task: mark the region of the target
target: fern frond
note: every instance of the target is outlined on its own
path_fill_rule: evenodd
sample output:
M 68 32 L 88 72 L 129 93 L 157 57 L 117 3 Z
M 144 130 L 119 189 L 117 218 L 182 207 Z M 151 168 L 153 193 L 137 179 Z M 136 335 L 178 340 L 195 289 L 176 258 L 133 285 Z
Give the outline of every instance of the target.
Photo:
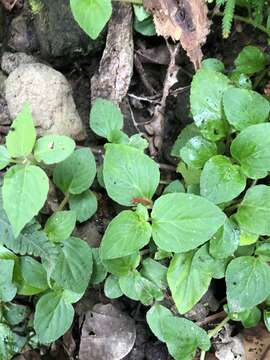
M 223 30 L 223 36 L 224 38 L 228 38 L 229 34 L 230 34 L 233 20 L 235 7 L 236 0 L 227 0 L 225 6 L 223 20 L 222 26 Z

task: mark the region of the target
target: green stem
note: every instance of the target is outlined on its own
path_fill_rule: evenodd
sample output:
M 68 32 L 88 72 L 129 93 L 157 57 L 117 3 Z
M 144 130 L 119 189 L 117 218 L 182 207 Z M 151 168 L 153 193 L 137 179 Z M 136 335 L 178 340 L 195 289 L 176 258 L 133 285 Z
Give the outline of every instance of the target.
M 231 318 L 227 317 L 223 319 L 215 328 L 208 332 L 209 339 L 217 335 L 224 326 L 230 319 Z M 200 360 L 205 360 L 206 352 L 204 351 L 202 351 L 200 356 Z
M 234 19 L 245 23 L 251 25 L 256 28 L 257 28 L 268 35 L 269 37 L 270 35 L 270 29 L 269 29 L 262 25 L 257 23 L 253 20 L 249 18 L 237 15 L 234 15 Z M 224 13 L 218 12 L 213 14 L 219 16 L 224 16 Z
M 112 0 L 115 1 L 126 3 L 129 3 L 137 5 L 143 5 L 143 0 Z
M 67 193 L 62 201 L 59 206 L 55 211 L 55 212 L 60 211 L 62 211 L 68 202 L 69 200 L 69 193 Z

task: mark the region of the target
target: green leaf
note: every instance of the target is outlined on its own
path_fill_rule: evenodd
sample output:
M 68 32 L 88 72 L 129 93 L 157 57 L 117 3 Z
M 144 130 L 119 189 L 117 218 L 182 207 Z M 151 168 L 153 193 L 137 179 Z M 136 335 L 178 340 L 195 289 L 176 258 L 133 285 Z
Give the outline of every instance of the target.
M 148 141 L 139 134 L 133 134 L 129 139 L 128 145 L 136 148 L 137 149 L 142 151 L 143 153 L 144 151 L 144 150 L 148 148 L 149 144 Z
M 199 128 L 193 123 L 186 125 L 186 127 L 185 128 L 181 130 L 180 134 L 179 134 L 177 139 L 175 142 L 171 151 L 171 156 L 181 157 L 180 156 L 180 151 L 186 144 L 191 138 L 202 135 L 201 134 Z
M 240 226 L 241 230 L 255 234 L 266 235 L 270 235 L 270 224 L 269 220 L 270 216 L 270 187 L 265 185 L 258 185 L 251 188 L 247 191 L 243 200 L 240 204 L 237 212 L 235 217 Z
M 269 101 L 257 92 L 251 90 L 234 88 L 230 88 L 224 93 L 223 98 L 223 102 L 225 114 L 228 121 L 236 130 L 240 131 L 251 125 L 253 125 L 266 122 L 268 120 L 270 108 Z
M 270 331 L 270 311 L 269 311 L 265 309 L 263 312 L 264 323 L 268 331 L 269 333 Z
M 21 337 L 17 335 L 13 332 L 11 330 L 6 324 L 0 323 L 0 359 L 3 360 L 11 360 L 16 353 L 20 353 L 26 342 L 26 339 Z
M 196 260 L 195 253 L 194 251 L 181 254 L 176 254 L 171 261 L 168 270 L 167 278 L 168 282 L 172 295 L 174 301 L 180 314 L 184 314 L 193 308 L 193 307 L 201 298 L 208 289 L 212 278 L 212 276 L 210 272 L 203 271 Z
M 107 228 L 103 237 L 100 248 L 101 259 L 113 259 L 130 255 L 144 247 L 150 241 L 151 233 L 151 225 L 143 219 L 136 213 L 130 210 L 126 210 L 121 212 L 120 214 L 113 219 Z
M 139 33 L 145 36 L 152 36 L 156 35 L 156 30 L 154 22 L 152 17 L 151 16 L 146 19 L 142 21 L 138 21 L 137 16 L 134 21 L 134 29 Z
M 44 229 L 49 239 L 53 242 L 61 242 L 69 238 L 74 229 L 76 222 L 76 213 L 73 211 L 57 211 L 48 219 L 45 225 Z
M 70 0 L 70 5 L 73 16 L 80 26 L 91 38 L 95 40 L 99 35 L 103 29 L 110 18 L 112 13 L 112 7 L 111 0 Z
M 163 250 L 177 252 L 185 252 L 195 248 L 209 240 L 224 223 L 226 217 L 219 208 L 207 200 L 199 196 L 195 195 L 179 193 L 163 195 L 155 202 L 151 216 L 152 220 L 152 226 L 153 238 L 157 246 Z
M 53 181 L 58 188 L 64 193 L 76 194 L 80 194 L 88 189 L 92 184 L 96 174 L 96 165 L 94 156 L 90 150 L 91 149 L 83 148 L 77 150 L 73 152 L 71 156 L 56 166 L 53 173 Z
M 93 265 L 92 274 L 90 282 L 92 284 L 98 284 L 102 282 L 106 278 L 107 272 L 107 271 L 104 265 L 101 261 L 99 252 L 99 248 L 92 248 L 93 261 Z
M 182 159 L 188 166 L 196 168 L 202 168 L 207 160 L 209 160 L 213 156 L 217 154 L 217 148 L 216 144 L 207 140 L 200 136 L 197 136 L 190 139 L 186 144 L 180 151 L 180 156 Z
M 11 159 L 6 147 L 4 145 L 0 145 L 0 170 L 4 169 L 9 163 Z
M 156 163 L 151 159 L 140 151 L 128 145 L 107 144 L 104 162 L 103 175 L 107 192 L 110 197 L 121 205 L 132 206 L 134 198 L 141 198 L 150 200 L 156 191 L 160 178 L 159 169 Z
M 21 166 L 23 165 L 15 165 L 6 172 L 2 189 L 3 199 L 3 206 L 5 211 L 12 226 L 14 236 L 17 237 L 23 228 L 40 210 L 46 201 L 49 188 L 49 182 L 46 173 L 41 169 L 33 165 Z
M 26 306 L 18 304 L 12 303 L 6 303 L 4 308 L 3 309 L 3 315 L 6 321 L 11 325 L 17 325 L 24 321 L 30 314 L 30 308 Z
M 251 80 L 249 76 L 239 72 L 235 71 L 230 74 L 230 79 L 236 87 L 245 89 L 252 90 L 253 85 Z
M 265 67 L 267 63 L 267 59 L 265 55 L 258 47 L 252 46 L 245 46 L 239 54 L 235 61 L 236 70 L 239 72 L 244 73 L 250 75 L 252 75 L 257 72 L 262 71 Z
M 142 276 L 139 272 L 136 270 L 128 274 L 119 278 L 119 282 L 120 288 L 125 295 L 130 298 L 134 300 L 142 302 L 142 304 L 147 305 L 151 305 L 154 300 L 161 301 L 163 298 L 163 294 L 161 290 L 152 282 Z
M 1 275 L 0 280 L 0 301 L 5 302 L 11 301 L 11 300 L 15 297 L 17 290 L 16 286 L 12 283 L 14 264 L 14 260 L 4 260 L 0 259 L 0 271 Z
M 119 282 L 117 277 L 113 275 L 109 275 L 105 282 L 104 289 L 105 296 L 111 299 L 115 299 L 118 298 L 123 295 L 123 293 L 119 285 Z
M 123 126 L 123 116 L 119 107 L 111 101 L 99 98 L 94 102 L 94 103 L 91 109 L 90 116 L 90 126 L 93 132 L 102 137 L 108 138 L 109 134 L 114 130 L 121 130 Z
M 240 229 L 240 246 L 247 246 L 256 243 L 259 237 L 259 235 L 258 234 L 254 234 L 243 230 L 244 229 Z
M 207 69 L 202 69 L 197 72 L 193 78 L 191 89 L 191 95 L 190 99 L 191 103 L 191 109 L 195 123 L 200 129 L 203 135 L 209 140 L 216 141 L 224 138 L 228 131 L 228 125 L 224 118 L 222 106 L 222 98 L 223 94 L 230 86 L 229 79 L 224 75 L 219 72 Z
M 86 190 L 86 191 L 80 194 L 76 195 L 70 195 L 69 199 L 69 203 L 70 209 L 76 213 L 76 217 L 78 222 L 83 222 L 89 219 L 96 213 L 98 205 L 96 196 L 92 191 L 88 190 Z
M 167 281 L 166 277 L 167 273 L 167 268 L 163 265 L 156 261 L 150 258 L 146 258 L 142 263 L 142 267 L 140 271 L 140 273 L 143 277 L 148 279 L 148 280 L 153 282 L 155 285 L 161 289 L 165 290 L 167 287 Z
M 256 249 L 255 254 L 255 255 L 259 256 L 262 260 L 267 261 L 267 262 L 270 261 L 270 243 L 268 242 L 261 242 L 263 243 L 259 243 Z
M 232 164 L 230 159 L 222 155 L 217 155 L 208 160 L 204 167 L 201 175 L 200 184 L 200 191 L 201 195 L 205 197 L 209 200 L 216 204 L 219 204 L 230 201 L 237 197 L 246 187 L 246 178 L 244 174 L 242 174 L 240 167 L 237 165 Z
M 120 276 L 127 275 L 129 272 L 134 270 L 139 266 L 141 258 L 139 253 L 137 252 L 130 255 L 124 257 L 112 259 L 105 259 L 107 260 L 102 259 L 102 261 L 104 265 L 108 272 L 112 273 L 113 275 Z
M 226 258 L 233 255 L 239 245 L 240 239 L 240 232 L 236 225 L 229 219 L 226 219 L 224 225 L 217 232 L 210 241 L 210 245 L 209 249 L 211 256 L 217 259 L 221 259 Z
M 16 283 L 18 287 L 18 294 L 21 295 L 28 295 L 28 296 L 40 293 L 48 289 L 47 275 L 46 271 L 42 265 L 42 264 L 37 261 L 29 256 L 20 257 L 20 261 L 18 265 L 15 266 L 15 271 L 14 278 Z
M 43 162 L 50 165 L 51 164 L 59 163 L 67 158 L 71 155 L 75 148 L 75 141 L 70 138 L 66 136 L 56 135 L 47 135 L 37 140 L 34 150 L 34 155 L 35 159 L 39 162 Z
M 109 142 L 117 144 L 128 144 L 129 142 L 129 138 L 127 134 L 120 130 L 116 129 L 114 129 L 108 134 L 107 138 Z
M 270 293 L 270 285 L 269 280 L 270 274 L 270 270 L 269 266 L 258 258 L 250 256 L 244 256 L 232 260 L 227 267 L 226 275 L 227 297 L 229 312 L 240 312 L 251 308 L 263 302 Z
M 185 182 L 187 186 L 192 185 L 196 185 L 200 183 L 201 169 L 197 169 L 192 167 L 188 167 L 184 162 L 180 162 L 177 167 L 176 171 L 181 174 L 184 179 L 184 183 Z
M 62 292 L 54 292 L 52 291 L 40 297 L 37 303 L 36 308 L 34 319 L 34 328 L 36 332 L 41 343 L 50 343 L 56 340 L 67 332 L 70 327 L 72 323 L 74 314 L 74 310 L 71 304 L 65 300 Z
M 163 306 L 156 304 L 147 312 L 147 322 L 151 330 L 160 341 L 166 342 L 169 352 L 175 359 L 182 360 L 190 360 L 194 357 L 197 346 L 202 350 L 207 351 L 210 347 L 210 340 L 206 332 L 190 320 L 173 316 L 169 310 Z
M 136 17 L 140 22 L 150 17 L 152 15 L 141 5 L 133 5 L 134 12 Z
M 77 293 L 81 293 L 85 291 L 87 287 L 91 277 L 92 271 L 92 253 L 90 248 L 86 242 L 78 238 L 72 237 L 63 242 L 60 251 L 59 255 L 52 273 L 52 278 L 60 285 L 65 289 L 70 290 Z
M 230 313 L 227 306 L 225 304 L 224 309 L 228 314 L 229 318 L 234 321 L 241 321 L 244 327 L 247 328 L 254 327 L 260 322 L 261 316 L 261 312 L 259 308 L 258 307 L 254 307 L 250 309 L 246 310 L 242 312 L 236 313 Z
M 262 124 L 252 125 L 242 131 L 233 141 L 231 145 L 231 153 L 234 159 L 240 163 L 242 170 L 246 176 L 255 179 L 263 178 L 267 176 L 267 172 L 270 171 L 270 123 L 264 123 Z
M 185 193 L 185 189 L 184 186 L 181 181 L 177 180 L 173 180 L 175 181 L 170 182 L 170 184 L 166 186 L 163 192 L 163 196 L 164 195 L 171 193 Z
M 22 111 L 18 115 L 11 125 L 10 130 L 6 138 L 6 144 L 9 155 L 14 158 L 27 156 L 31 153 L 35 143 L 36 139 L 36 133 L 31 113 L 29 105 L 25 104 Z
M 215 58 L 208 58 L 204 60 L 203 59 L 201 66 L 202 64 L 202 69 L 215 70 L 213 71 L 224 73 L 225 69 L 223 62 Z

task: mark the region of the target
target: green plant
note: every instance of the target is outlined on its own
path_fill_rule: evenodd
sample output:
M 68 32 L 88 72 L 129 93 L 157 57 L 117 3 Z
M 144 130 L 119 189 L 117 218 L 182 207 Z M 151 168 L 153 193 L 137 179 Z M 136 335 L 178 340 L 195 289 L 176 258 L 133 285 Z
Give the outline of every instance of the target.
M 6 138 L 6 146 L 0 145 L 0 169 L 7 168 L 1 181 L 0 212 L 0 267 L 1 271 L 0 288 L 0 338 L 5 340 L 0 342 L 0 359 L 9 359 L 21 350 L 28 341 L 32 341 L 30 334 L 34 328 L 37 342 L 50 343 L 65 333 L 72 323 L 74 312 L 72 305 L 82 297 L 91 278 L 93 264 L 92 251 L 86 242 L 71 236 L 76 222 L 90 218 L 97 209 L 97 201 L 95 195 L 89 190 L 96 173 L 95 159 L 89 149 L 75 150 L 75 142 L 66 136 L 50 135 L 36 139 L 36 133 L 29 106 L 25 105 L 22 111 L 13 122 Z M 48 175 L 53 174 L 53 182 L 64 194 L 64 199 L 58 208 L 45 222 L 39 217 L 44 229 L 34 217 L 39 214 L 47 198 L 50 185 Z M 16 294 L 27 296 L 36 296 L 35 314 L 33 324 L 26 322 L 30 308 L 11 303 Z M 24 338 L 12 330 L 15 325 L 24 322 Z M 63 210 L 68 202 L 71 210 Z
M 149 307 L 146 317 L 150 328 L 160 341 L 165 342 L 171 355 L 177 360 L 191 360 L 199 347 L 202 360 L 211 346 L 210 339 L 229 321 L 240 321 L 244 327 L 255 326 L 263 316 L 266 327 L 270 328 L 270 286 L 269 281 L 270 237 L 270 188 L 268 184 L 270 167 L 270 147 L 269 100 L 251 89 L 253 81 L 258 82 L 270 61 L 258 48 L 248 47 L 242 50 L 235 62 L 235 69 L 228 75 L 224 75 L 224 66 L 218 59 L 207 59 L 192 80 L 190 102 L 194 122 L 183 129 L 172 150 L 172 154 L 180 159 L 177 171 L 183 177 L 170 183 L 159 197 L 156 191 L 160 185 L 159 165 L 144 153 L 149 143 L 138 134 L 128 137 L 123 131 L 123 117 L 119 108 L 108 100 L 97 99 L 90 112 L 90 128 L 99 136 L 106 138 L 104 161 L 98 172 L 98 180 L 113 201 L 127 208 L 119 212 L 106 229 L 99 248 L 92 249 L 83 241 L 71 236 L 76 222 L 88 219 L 96 210 L 96 199 L 89 189 L 96 174 L 95 160 L 88 148 L 74 150 L 76 144 L 72 140 L 62 136 L 46 136 L 37 140 L 30 110 L 27 105 L 14 121 L 6 140 L 6 146 L 0 145 L 1 169 L 7 168 L 1 188 L 0 207 L 0 268 L 3 275 L 0 280 L 0 341 L 0 356 L 8 360 L 28 342 L 51 343 L 67 331 L 73 320 L 73 303 L 79 300 L 89 285 L 103 282 L 106 296 L 113 299 L 124 295 Z M 193 322 L 184 318 L 184 314 L 191 310 L 207 291 L 213 280 L 225 278 L 227 293 L 226 316 L 217 327 L 208 333 Z M 26 323 L 26 333 L 35 330 L 35 337 L 17 335 L 14 327 L 28 317 L 29 309 L 11 302 L 16 294 L 36 297 L 34 321 Z M 41 216 L 41 210 L 46 200 L 49 186 L 48 175 L 64 195 L 62 203 L 48 219 Z M 64 210 L 67 204 L 71 210 Z

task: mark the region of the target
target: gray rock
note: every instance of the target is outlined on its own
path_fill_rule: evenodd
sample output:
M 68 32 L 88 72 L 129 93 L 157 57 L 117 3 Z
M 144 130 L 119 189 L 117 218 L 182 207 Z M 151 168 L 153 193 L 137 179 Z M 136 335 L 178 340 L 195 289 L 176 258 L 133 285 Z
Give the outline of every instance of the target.
M 10 116 L 7 104 L 5 99 L 0 93 L 0 125 L 9 125 L 11 123 L 10 118 Z
M 40 45 L 42 56 L 46 58 L 54 58 L 65 57 L 66 63 L 71 57 L 73 58 L 77 55 L 85 55 L 96 52 L 96 51 L 101 49 L 104 43 L 104 39 L 102 37 L 95 41 L 90 39 L 79 26 L 74 19 L 69 6 L 69 1 L 65 0 L 43 0 L 43 5 L 40 11 L 37 11 L 34 15 L 34 21 L 36 32 Z
M 9 74 L 13 71 L 19 66 L 24 64 L 28 64 L 37 63 L 38 61 L 34 56 L 25 54 L 25 53 L 20 52 L 14 53 L 9 52 L 5 52 L 2 56 L 1 64 L 1 68 L 5 73 Z M 0 81 L 1 83 L 1 79 L 0 77 Z
M 64 76 L 59 72 L 43 64 L 38 63 L 22 65 L 17 68 L 11 73 L 6 81 L 6 88 L 5 95 L 9 111 L 12 119 L 14 119 L 22 109 L 24 104 L 28 102 L 30 106 L 38 133 L 40 135 L 54 134 L 67 135 L 77 140 L 81 140 L 85 139 L 86 135 L 83 125 L 75 106 L 70 85 Z

